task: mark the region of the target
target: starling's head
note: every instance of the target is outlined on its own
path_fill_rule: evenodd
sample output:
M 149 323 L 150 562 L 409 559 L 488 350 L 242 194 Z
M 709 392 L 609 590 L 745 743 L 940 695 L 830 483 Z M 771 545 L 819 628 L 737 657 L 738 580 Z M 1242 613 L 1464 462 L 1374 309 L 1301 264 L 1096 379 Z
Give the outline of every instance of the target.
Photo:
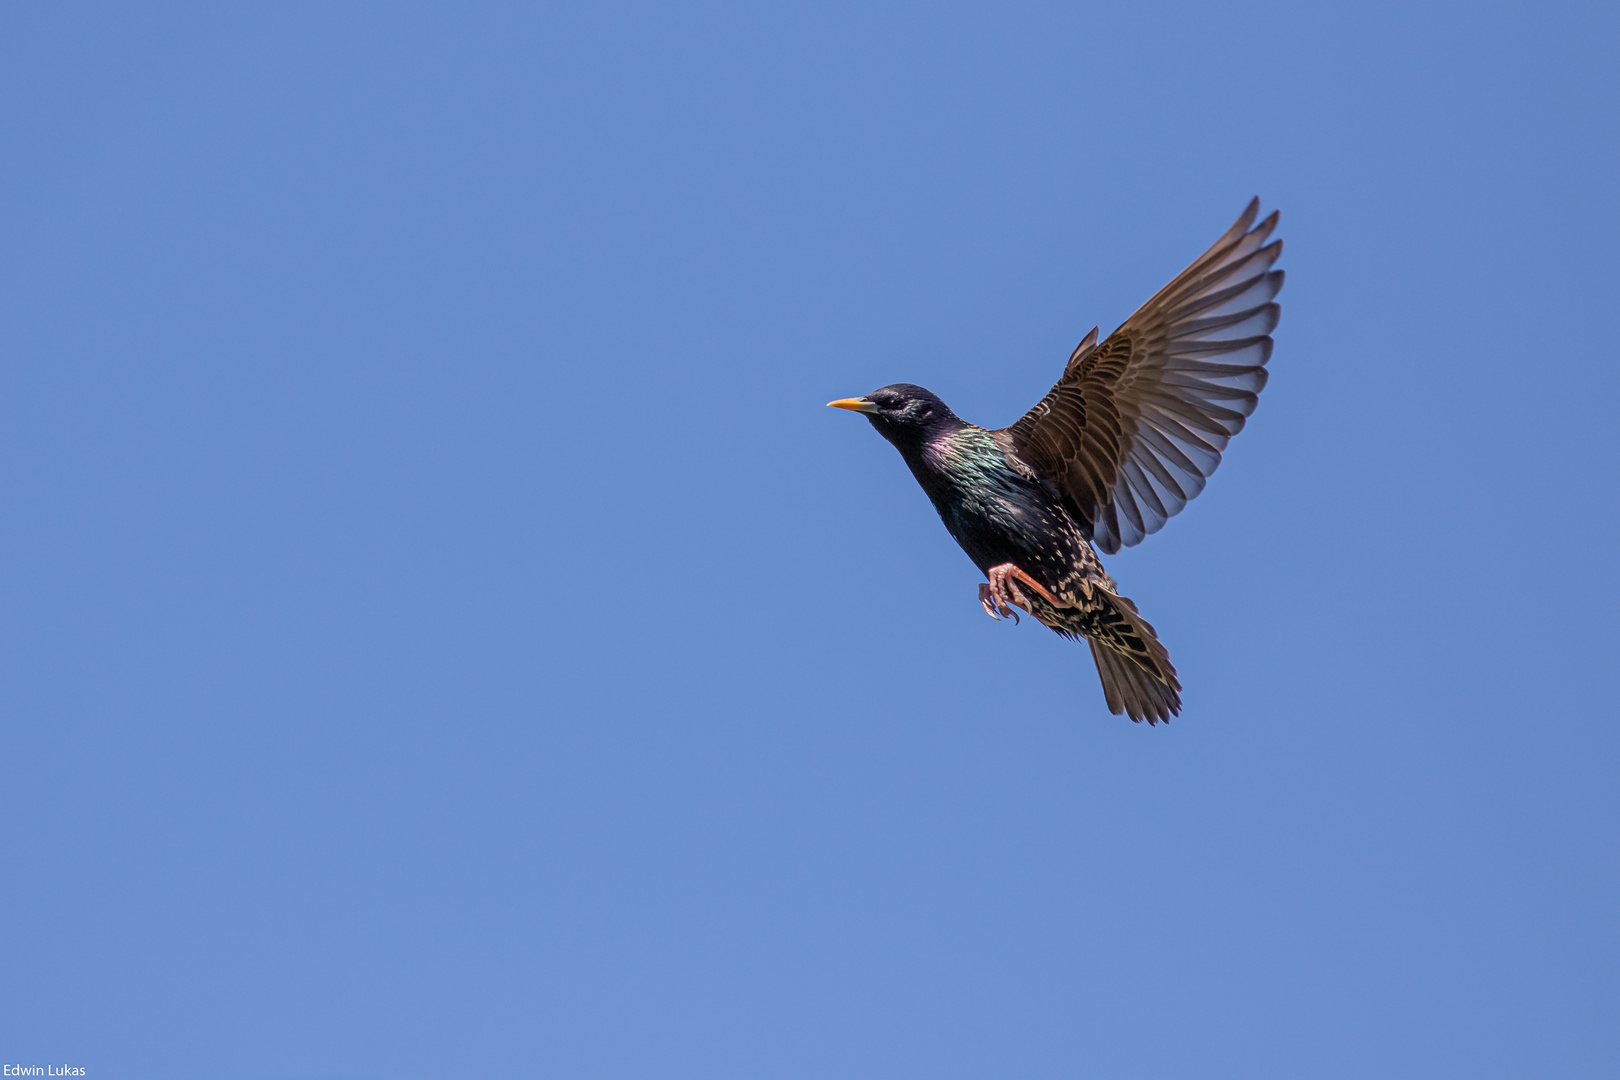
M 944 402 L 931 392 L 919 386 L 901 383 L 887 386 L 860 397 L 829 401 L 829 406 L 863 413 L 886 439 L 899 446 L 920 444 L 938 429 L 959 426 L 961 422 Z

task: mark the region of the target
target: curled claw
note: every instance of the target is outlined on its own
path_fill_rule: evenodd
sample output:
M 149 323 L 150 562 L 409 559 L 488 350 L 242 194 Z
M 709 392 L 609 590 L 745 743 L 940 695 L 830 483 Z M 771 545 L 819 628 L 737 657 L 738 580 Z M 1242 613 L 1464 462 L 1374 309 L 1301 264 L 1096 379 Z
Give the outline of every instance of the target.
M 987 615 L 1000 622 L 1007 617 L 1011 617 L 1016 625 L 1021 621 L 1016 610 L 1010 607 L 998 596 L 994 592 L 989 584 L 979 584 L 979 600 Z
M 978 588 L 979 601 L 986 614 L 994 620 L 1000 621 L 1002 617 L 997 611 L 993 601 L 992 595 L 988 584 L 980 584 Z
M 1072 606 L 1072 602 L 1061 601 L 1039 582 L 1012 563 L 1004 563 L 992 567 L 987 571 L 988 584 L 981 586 L 981 603 L 985 602 L 986 593 L 1002 615 L 1012 614 L 1016 621 L 1017 617 L 1012 607 L 1020 608 L 1027 612 L 1031 610 L 1031 601 L 1020 586 L 1026 586 L 1042 599 L 1056 608 Z

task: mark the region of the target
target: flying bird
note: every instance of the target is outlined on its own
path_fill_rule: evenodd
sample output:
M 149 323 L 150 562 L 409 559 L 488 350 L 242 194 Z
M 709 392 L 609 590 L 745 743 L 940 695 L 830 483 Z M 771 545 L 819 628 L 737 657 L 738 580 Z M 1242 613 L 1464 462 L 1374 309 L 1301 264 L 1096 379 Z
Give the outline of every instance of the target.
M 979 586 L 979 602 L 993 619 L 1018 618 L 1018 608 L 1065 637 L 1087 640 L 1111 712 L 1153 724 L 1180 713 L 1180 682 L 1158 635 L 1099 562 L 1098 551 L 1111 555 L 1155 533 L 1203 489 L 1229 442 L 1254 410 L 1266 379 L 1284 272 L 1272 268 L 1282 251 L 1282 240 L 1269 240 L 1280 217 L 1276 211 L 1257 224 L 1258 197 L 1216 243 L 1099 344 L 1095 327 L 1074 350 L 1060 379 L 1040 402 L 1013 425 L 992 431 L 961 420 L 936 394 L 904 382 L 828 405 L 861 413 L 899 452 L 936 508 L 949 532 L 988 579 Z

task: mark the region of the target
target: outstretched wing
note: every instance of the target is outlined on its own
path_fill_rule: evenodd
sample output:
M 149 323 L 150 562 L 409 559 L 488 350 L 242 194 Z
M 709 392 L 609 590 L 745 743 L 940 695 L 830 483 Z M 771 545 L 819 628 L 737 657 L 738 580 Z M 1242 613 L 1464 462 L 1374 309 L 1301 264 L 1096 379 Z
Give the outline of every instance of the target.
M 1202 490 L 1228 443 L 1256 407 L 1280 309 L 1273 299 L 1283 284 L 1284 272 L 1271 269 L 1283 249 L 1281 240 L 1267 242 L 1280 216 L 1275 212 L 1255 226 L 1260 203 L 1256 197 L 1227 233 L 1099 345 L 1095 328 L 1075 350 L 1061 379 L 1033 409 L 1011 426 L 995 433 L 1005 447 L 1038 475 L 1059 485 L 1105 554 L 1136 544 L 1159 529 Z

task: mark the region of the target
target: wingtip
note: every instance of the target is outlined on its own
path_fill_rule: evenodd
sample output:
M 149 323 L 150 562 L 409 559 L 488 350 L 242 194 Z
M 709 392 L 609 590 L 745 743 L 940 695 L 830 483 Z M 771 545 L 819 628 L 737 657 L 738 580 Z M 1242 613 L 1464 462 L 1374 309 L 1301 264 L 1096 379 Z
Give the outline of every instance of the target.
M 1239 217 L 1215 245 L 1217 247 L 1233 242 L 1250 231 L 1259 209 L 1259 198 L 1255 195 Z
M 1239 220 L 1246 220 L 1251 224 L 1257 216 L 1261 206 L 1261 198 L 1257 195 L 1251 198 Z M 1273 228 L 1280 218 L 1280 209 L 1274 208 L 1261 223 L 1259 228 Z

